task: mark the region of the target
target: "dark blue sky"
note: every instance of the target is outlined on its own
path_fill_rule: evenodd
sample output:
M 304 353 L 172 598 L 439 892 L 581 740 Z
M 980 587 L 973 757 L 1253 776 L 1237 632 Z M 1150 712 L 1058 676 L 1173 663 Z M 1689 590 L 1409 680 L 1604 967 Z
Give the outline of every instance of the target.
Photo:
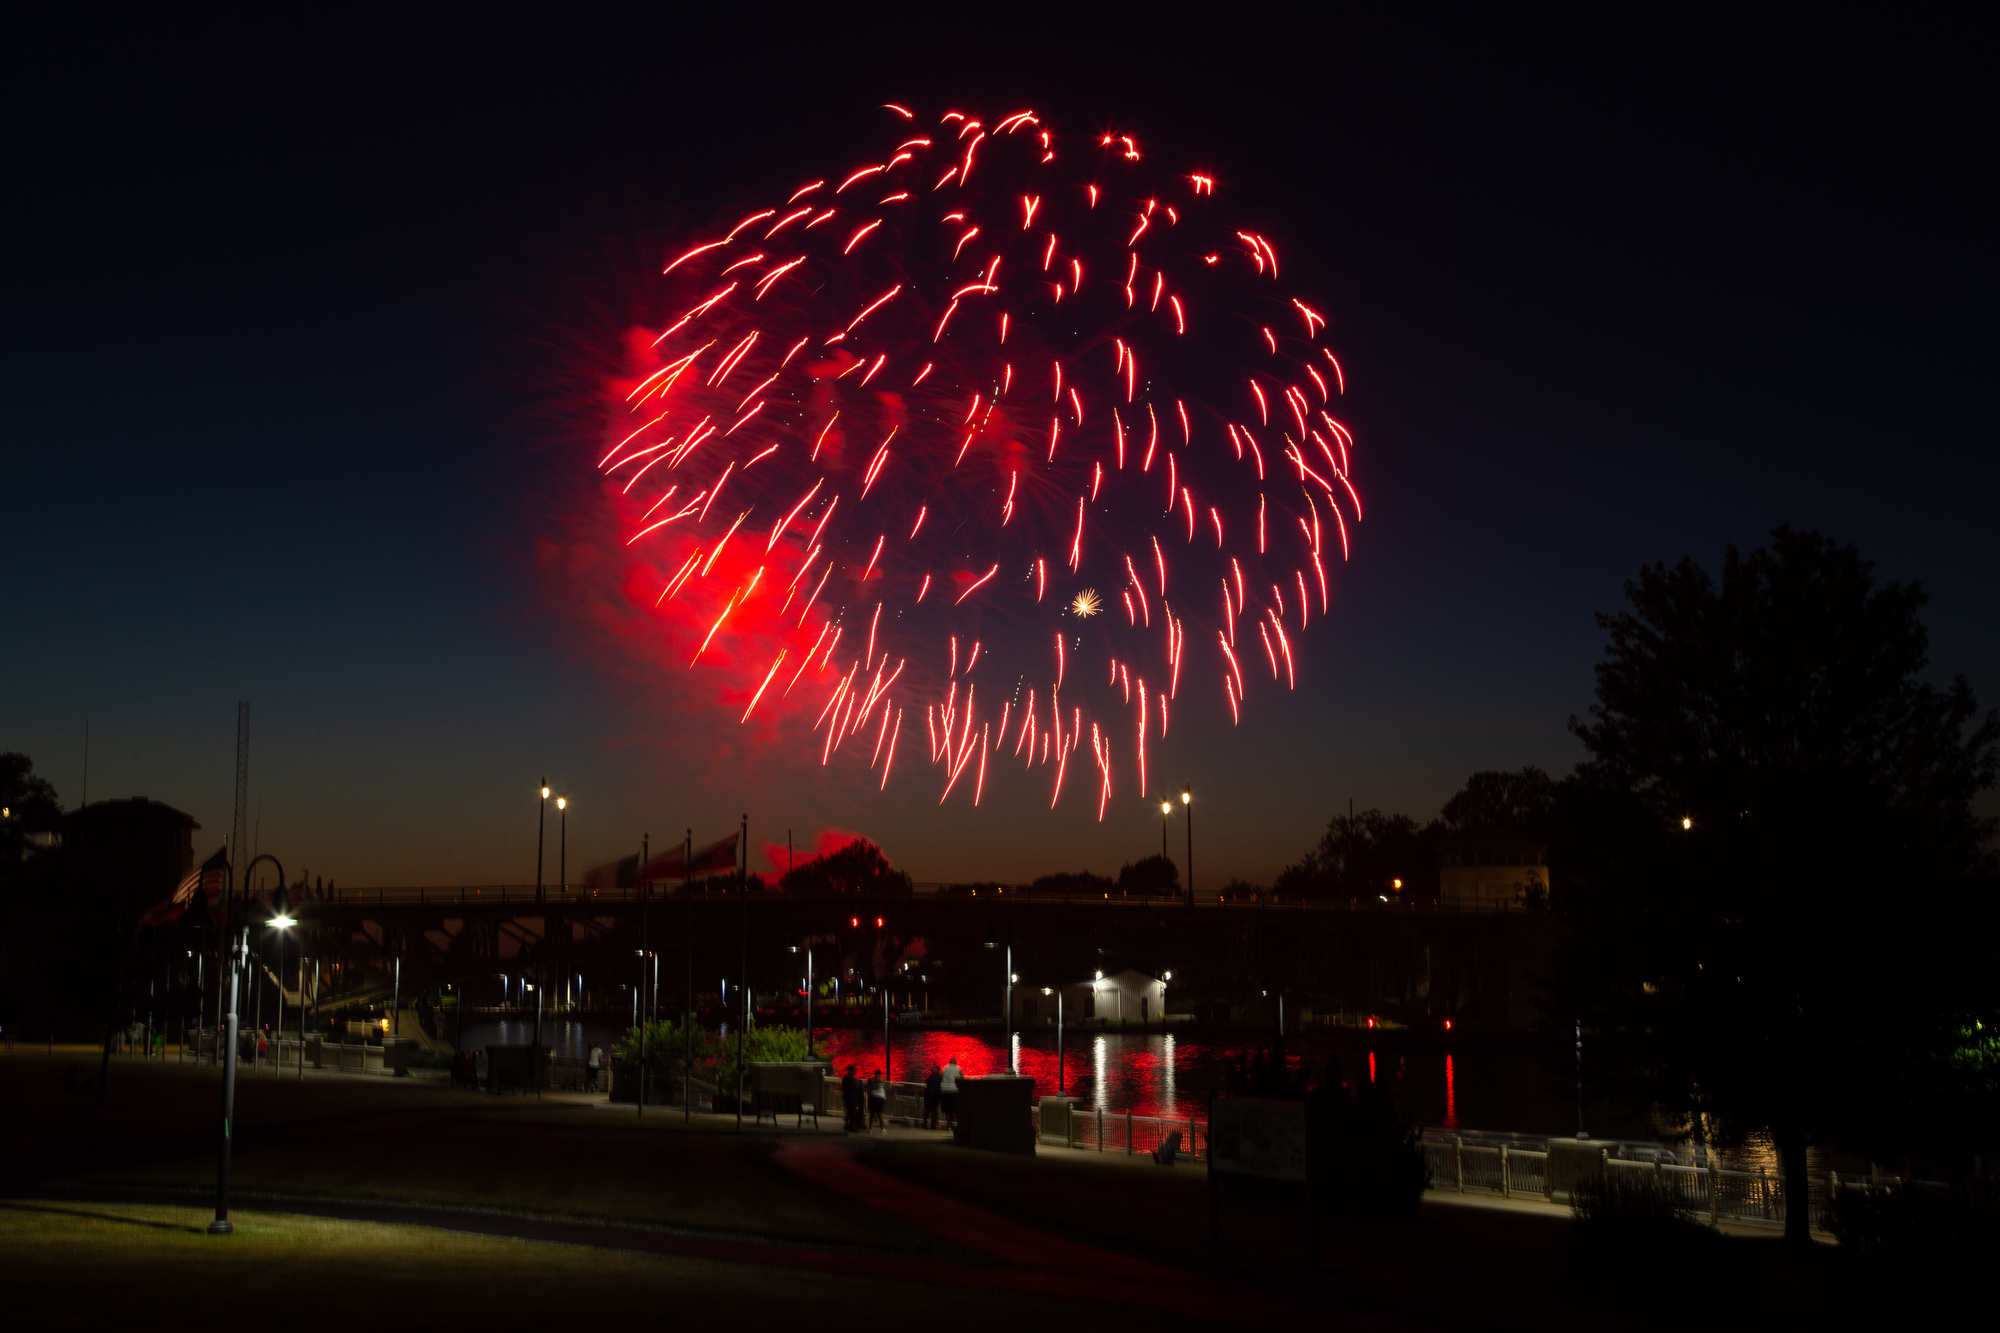
M 2000 697 L 1993 397 L 1991 107 L 1967 31 L 1831 24 L 1762 31 L 1681 18 L 1608 29 L 1526 20 L 1470 29 L 1441 14 L 1391 27 L 1335 11 L 1307 26 L 1277 15 L 1208 25 L 935 28 L 929 17 L 697 28 L 607 22 L 254 32 L 51 30 L 24 45 L 9 99 L 0 412 L 9 614 L 0 642 L 0 748 L 25 749 L 73 804 L 90 720 L 92 797 L 146 794 L 192 811 L 213 843 L 228 824 L 235 700 L 251 699 L 261 847 L 347 884 L 521 881 L 532 875 L 534 782 L 545 773 L 576 798 L 571 867 L 680 835 L 719 836 L 747 809 L 757 840 L 833 826 L 869 832 L 920 879 L 1109 869 L 1158 845 L 1157 816 L 1126 800 L 1099 826 L 1083 800 L 1052 817 L 1027 790 L 949 811 L 766 760 L 719 760 L 646 671 L 603 650 L 536 555 L 562 536 L 551 508 L 587 466 L 563 428 L 563 375 L 596 357 L 672 232 L 853 152 L 885 99 L 1027 105 L 1077 127 L 1115 120 L 1215 165 L 1262 214 L 1338 322 L 1368 510 L 1307 701 L 1186 738 L 1162 777 L 1199 785 L 1198 874 L 1268 877 L 1349 800 L 1428 818 L 1474 769 L 1575 762 L 1564 720 L 1588 707 L 1601 611 L 1642 563 L 1756 544 L 1778 522 L 1825 529 L 1929 590 L 1934 667 Z

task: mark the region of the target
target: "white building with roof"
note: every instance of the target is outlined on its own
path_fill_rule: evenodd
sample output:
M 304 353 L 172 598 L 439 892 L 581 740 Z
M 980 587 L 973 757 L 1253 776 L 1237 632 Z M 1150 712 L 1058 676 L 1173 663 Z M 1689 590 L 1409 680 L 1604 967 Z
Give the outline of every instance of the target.
M 1113 973 L 1100 973 L 1088 980 L 1061 986 L 1061 1019 L 1066 1026 L 1081 1027 L 1137 1025 L 1163 1022 L 1167 1006 L 1167 980 L 1150 976 L 1132 968 Z M 1016 985 L 1014 997 L 1016 1027 L 1054 1027 L 1058 1017 L 1058 996 L 1039 987 Z

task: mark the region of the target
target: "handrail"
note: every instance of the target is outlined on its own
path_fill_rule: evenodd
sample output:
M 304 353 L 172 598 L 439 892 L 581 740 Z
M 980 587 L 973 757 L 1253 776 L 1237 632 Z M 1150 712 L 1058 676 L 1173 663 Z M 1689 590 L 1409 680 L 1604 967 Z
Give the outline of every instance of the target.
M 1255 912 L 1374 914 L 1401 916 L 1545 916 L 1508 901 L 1470 904 L 1368 902 L 1357 899 L 1325 900 L 1298 898 L 1189 902 L 1174 892 L 1095 896 L 1060 892 L 1038 892 L 1023 886 L 977 886 L 922 882 L 909 894 L 781 890 L 773 885 L 744 894 L 731 890 L 684 889 L 679 883 L 608 887 L 544 886 L 538 903 L 534 885 L 384 886 L 302 891 L 298 901 L 302 907 L 483 906 L 582 908 L 640 903 L 649 900 L 687 902 L 692 900 L 833 903 L 936 901 L 1002 909 L 1015 905 L 1060 905 L 1085 908 Z

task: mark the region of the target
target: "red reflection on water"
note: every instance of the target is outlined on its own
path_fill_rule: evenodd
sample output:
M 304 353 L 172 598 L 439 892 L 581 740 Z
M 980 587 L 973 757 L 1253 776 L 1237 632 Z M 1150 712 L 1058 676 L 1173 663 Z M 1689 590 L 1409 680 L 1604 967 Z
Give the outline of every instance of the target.
M 1179 1118 L 1204 1111 L 1211 1087 L 1222 1087 L 1228 1071 L 1258 1054 L 1256 1046 L 1211 1046 L 1166 1034 L 1067 1033 L 1060 1062 L 1051 1031 L 1016 1036 L 1016 1071 L 1035 1080 L 1035 1097 L 1057 1095 L 1059 1070 L 1062 1092 L 1103 1113 Z M 933 1067 L 955 1056 L 969 1077 L 1006 1072 L 1006 1052 L 997 1032 L 986 1035 L 947 1031 L 897 1030 L 891 1034 L 891 1077 L 897 1082 L 921 1082 Z M 883 1065 L 883 1036 L 880 1029 L 819 1029 L 815 1044 L 842 1073 L 850 1062 L 864 1078 Z
M 1444 1063 L 1445 1081 L 1445 1110 L 1443 1118 L 1443 1126 L 1454 1129 L 1457 1125 L 1455 1105 L 1455 1072 L 1452 1055 L 1446 1054 Z
M 1369 1076 L 1371 1083 L 1376 1082 L 1376 1054 L 1371 1050 L 1368 1055 L 1368 1060 Z

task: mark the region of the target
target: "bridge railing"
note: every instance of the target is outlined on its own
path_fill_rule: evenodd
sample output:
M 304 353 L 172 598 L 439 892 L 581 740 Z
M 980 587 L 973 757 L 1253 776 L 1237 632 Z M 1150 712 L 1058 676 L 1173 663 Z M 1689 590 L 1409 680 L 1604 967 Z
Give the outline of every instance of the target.
M 1359 899 L 1235 898 L 1225 901 L 1202 899 L 1190 904 L 1179 893 L 1154 891 L 1063 892 L 1037 891 L 1028 886 L 919 882 L 910 895 L 918 899 L 997 904 L 1063 904 L 1100 907 L 1226 909 L 1267 913 L 1379 912 L 1400 915 L 1530 915 L 1522 904 L 1497 901 L 1464 904 L 1383 902 Z M 735 892 L 705 884 L 686 887 L 674 882 L 615 887 L 502 885 L 344 887 L 302 891 L 300 905 L 369 906 L 560 906 L 576 908 L 649 901 L 735 900 Z M 768 887 L 751 891 L 751 897 L 763 900 L 846 903 L 877 898 L 882 895 L 787 891 Z

